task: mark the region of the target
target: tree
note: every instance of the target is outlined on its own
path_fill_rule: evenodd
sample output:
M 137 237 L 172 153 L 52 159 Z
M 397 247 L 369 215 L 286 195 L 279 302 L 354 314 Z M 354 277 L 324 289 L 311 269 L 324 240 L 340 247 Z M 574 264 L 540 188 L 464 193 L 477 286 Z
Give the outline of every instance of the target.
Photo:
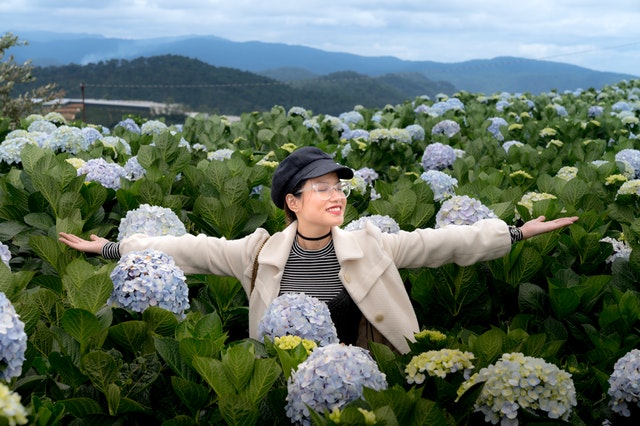
M 6 51 L 13 47 L 26 45 L 27 42 L 19 40 L 18 37 L 9 32 L 0 37 L 0 118 L 8 119 L 12 128 L 19 123 L 21 118 L 33 112 L 37 106 L 43 103 L 63 96 L 62 92 L 57 91 L 55 84 L 47 84 L 17 95 L 15 98 L 14 87 L 17 84 L 34 82 L 36 80 L 32 75 L 33 66 L 30 61 L 20 64 L 16 63 L 12 54 L 5 60 Z

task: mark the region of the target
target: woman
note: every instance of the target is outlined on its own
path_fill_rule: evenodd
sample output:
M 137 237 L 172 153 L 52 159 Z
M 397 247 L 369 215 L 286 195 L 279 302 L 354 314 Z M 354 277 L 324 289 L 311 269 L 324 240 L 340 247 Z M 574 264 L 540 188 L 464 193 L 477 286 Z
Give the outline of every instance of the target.
M 547 222 L 542 217 L 529 221 L 519 228 L 510 227 L 500 219 L 487 219 L 470 226 L 450 226 L 438 229 L 422 229 L 394 234 L 382 233 L 375 225 L 367 224 L 365 229 L 349 232 L 341 229 L 350 186 L 344 180 L 353 178 L 353 170 L 336 163 L 329 155 L 314 147 L 302 147 L 282 161 L 273 174 L 271 196 L 276 206 L 284 210 L 290 223 L 284 230 L 271 236 L 262 228 L 241 239 L 233 240 L 197 235 L 150 237 L 137 234 L 115 244 L 92 234 L 89 241 L 67 233 L 60 233 L 60 241 L 75 249 L 101 255 L 107 258 L 117 258 L 122 254 L 151 248 L 170 254 L 186 274 L 211 274 L 236 277 L 249 296 L 249 331 L 251 337 L 257 338 L 257 325 L 271 302 L 284 292 L 303 292 L 327 302 L 341 342 L 364 345 L 370 340 L 385 341 L 403 354 L 409 350 L 406 339 L 413 340 L 413 333 L 420 331 L 417 319 L 398 270 L 402 268 L 434 267 L 453 262 L 463 265 L 499 258 L 508 252 L 512 243 L 572 224 L 578 217 L 562 218 Z M 254 260 L 258 272 L 253 283 Z

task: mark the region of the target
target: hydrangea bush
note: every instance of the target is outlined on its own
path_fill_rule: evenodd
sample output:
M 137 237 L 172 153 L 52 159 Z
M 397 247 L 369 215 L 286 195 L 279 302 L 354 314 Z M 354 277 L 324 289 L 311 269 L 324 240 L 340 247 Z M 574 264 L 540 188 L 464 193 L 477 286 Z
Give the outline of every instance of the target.
M 27 348 L 27 336 L 25 332 L 25 325 L 20 319 L 13 305 L 4 293 L 0 292 L 0 379 L 8 381 L 22 374 L 22 367 L 25 360 L 25 352 Z

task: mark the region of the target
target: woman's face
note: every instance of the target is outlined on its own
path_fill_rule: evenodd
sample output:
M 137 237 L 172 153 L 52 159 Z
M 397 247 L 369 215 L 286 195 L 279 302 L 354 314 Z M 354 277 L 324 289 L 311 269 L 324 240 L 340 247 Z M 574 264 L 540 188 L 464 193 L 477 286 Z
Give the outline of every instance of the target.
M 325 195 L 330 195 L 327 200 L 322 200 L 323 196 L 316 191 L 314 187 L 318 188 L 317 184 L 334 186 L 340 182 L 337 173 L 330 173 L 325 175 L 307 180 L 301 189 L 300 195 L 296 197 L 292 195 L 287 195 L 287 201 L 291 210 L 295 212 L 299 223 L 299 227 L 308 228 L 312 227 L 323 228 L 342 225 L 344 218 L 344 213 L 346 206 L 346 198 L 342 192 L 338 190 L 333 190 L 325 191 Z M 321 190 L 325 188 L 320 187 Z

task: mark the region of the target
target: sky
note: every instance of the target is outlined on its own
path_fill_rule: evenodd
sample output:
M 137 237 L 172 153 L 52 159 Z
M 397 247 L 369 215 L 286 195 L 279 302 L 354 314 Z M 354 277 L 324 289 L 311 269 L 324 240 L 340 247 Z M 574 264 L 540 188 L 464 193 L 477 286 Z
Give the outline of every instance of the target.
M 139 39 L 170 36 L 211 35 L 234 41 L 262 41 L 307 46 L 327 51 L 351 53 L 366 56 L 393 56 L 401 59 L 450 63 L 507 56 L 563 62 L 601 71 L 619 72 L 640 76 L 640 0 L 632 0 L 309 0 L 112 0 L 0 0 L 0 35 L 10 31 L 22 39 L 21 32 L 42 31 L 101 35 L 105 37 Z

